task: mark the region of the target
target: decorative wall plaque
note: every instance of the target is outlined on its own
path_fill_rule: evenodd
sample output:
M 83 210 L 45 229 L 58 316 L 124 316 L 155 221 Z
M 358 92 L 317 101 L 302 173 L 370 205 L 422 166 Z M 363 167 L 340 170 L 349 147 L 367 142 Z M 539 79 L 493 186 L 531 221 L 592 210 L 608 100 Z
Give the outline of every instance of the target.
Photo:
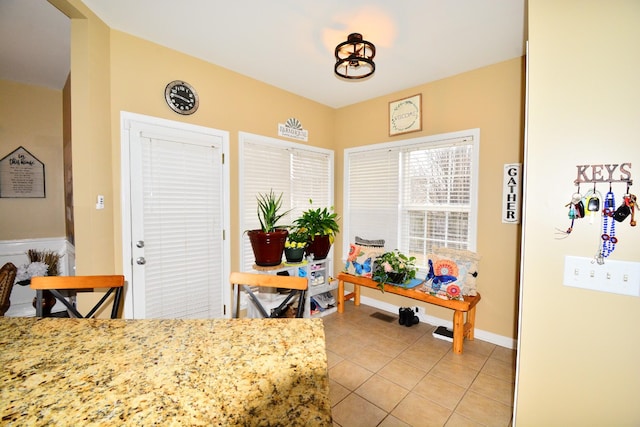
M 287 120 L 285 124 L 278 124 L 278 135 L 281 136 L 299 140 L 304 141 L 308 141 L 308 130 L 303 129 L 302 125 L 298 119 L 292 117 Z
M 0 160 L 0 198 L 45 198 L 45 183 L 44 164 L 24 148 L 21 146 Z
M 413 96 L 395 101 L 389 102 L 389 136 L 392 136 L 422 130 L 421 93 Z

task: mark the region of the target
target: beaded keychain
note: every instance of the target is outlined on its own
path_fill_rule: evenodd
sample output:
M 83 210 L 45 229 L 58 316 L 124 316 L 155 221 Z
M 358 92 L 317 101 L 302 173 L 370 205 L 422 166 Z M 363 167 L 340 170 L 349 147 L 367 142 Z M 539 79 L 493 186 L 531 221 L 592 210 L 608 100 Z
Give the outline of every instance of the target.
M 604 258 L 607 258 L 614 250 L 618 240 L 615 236 L 615 222 L 613 218 L 613 214 L 615 209 L 615 197 L 610 187 L 605 197 L 603 213 L 602 227 L 603 233 L 601 236 L 601 243 L 599 253 L 597 257 L 598 264 L 604 264 Z

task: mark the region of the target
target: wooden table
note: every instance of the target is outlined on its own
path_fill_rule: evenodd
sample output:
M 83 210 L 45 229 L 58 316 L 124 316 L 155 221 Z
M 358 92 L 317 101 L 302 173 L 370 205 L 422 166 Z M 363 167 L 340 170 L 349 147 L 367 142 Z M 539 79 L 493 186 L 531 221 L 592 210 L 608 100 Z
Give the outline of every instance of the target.
M 463 339 L 474 340 L 474 335 L 476 306 L 481 298 L 480 293 L 473 297 L 465 296 L 464 301 L 454 300 L 445 300 L 414 289 L 406 289 L 400 286 L 385 284 L 384 291 L 391 294 L 399 295 L 416 300 L 454 310 L 453 319 L 453 352 L 460 355 L 463 351 Z M 339 273 L 337 276 L 339 282 L 338 291 L 338 313 L 344 312 L 344 301 L 353 299 L 356 306 L 360 305 L 361 286 L 379 290 L 377 281 L 365 277 L 355 276 L 345 273 Z M 344 290 L 344 284 L 345 282 L 354 284 L 354 292 L 345 295 Z M 463 314 L 466 313 L 466 322 Z
M 88 426 L 93 425 L 219 425 L 230 426 L 267 425 L 332 426 L 323 323 L 321 319 L 114 320 L 108 319 L 0 318 L 0 424 L 13 426 L 34 425 Z

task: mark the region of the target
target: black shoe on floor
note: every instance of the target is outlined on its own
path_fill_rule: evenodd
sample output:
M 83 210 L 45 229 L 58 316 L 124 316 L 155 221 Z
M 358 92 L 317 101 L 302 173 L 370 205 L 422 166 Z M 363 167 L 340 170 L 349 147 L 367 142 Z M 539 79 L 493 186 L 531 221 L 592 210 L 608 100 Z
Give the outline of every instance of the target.
M 406 307 L 401 307 L 399 310 L 399 324 L 402 325 L 407 325 L 409 321 L 409 317 L 411 313 L 411 309 Z
M 419 319 L 411 308 L 407 308 L 407 310 L 405 316 L 405 326 L 409 327 L 415 324 L 419 324 Z

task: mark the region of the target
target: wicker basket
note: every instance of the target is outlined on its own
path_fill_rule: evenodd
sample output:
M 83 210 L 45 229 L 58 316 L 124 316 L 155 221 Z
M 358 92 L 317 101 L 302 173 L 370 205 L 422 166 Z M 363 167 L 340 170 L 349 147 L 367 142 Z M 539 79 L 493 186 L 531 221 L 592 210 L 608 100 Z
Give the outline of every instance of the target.
M 10 298 L 15 279 L 17 272 L 17 267 L 13 264 L 9 262 L 4 265 L 0 270 L 0 316 L 4 316 L 4 315 L 10 306 Z

